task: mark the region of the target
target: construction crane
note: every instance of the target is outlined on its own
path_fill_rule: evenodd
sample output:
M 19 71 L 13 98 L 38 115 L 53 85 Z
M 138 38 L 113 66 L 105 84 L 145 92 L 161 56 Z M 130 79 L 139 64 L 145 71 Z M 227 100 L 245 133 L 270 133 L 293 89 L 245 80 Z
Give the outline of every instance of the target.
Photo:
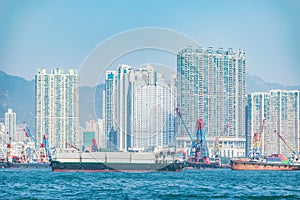
M 207 164 L 209 164 L 210 163 L 209 156 L 206 139 L 204 131 L 204 125 L 202 119 L 198 119 L 196 123 L 195 136 L 193 137 L 190 132 L 186 125 L 184 119 L 183 121 L 182 115 L 179 108 L 176 108 L 176 111 L 182 122 L 190 138 L 192 144 L 189 156 L 188 162 L 203 162 Z
M 4 130 L 3 132 L 0 126 L 0 131 L 2 140 L 1 149 L 1 157 L 2 163 L 5 159 L 6 163 L 12 163 L 12 155 L 11 151 L 12 147 L 11 143 L 12 139 L 8 132 L 5 133 Z M 8 142 L 7 140 L 8 137 Z M 6 149 L 5 147 L 6 145 Z M 3 159 L 2 157 L 3 155 Z
M 22 145 L 21 154 L 20 160 L 22 164 L 28 163 L 28 158 L 26 154 L 26 152 L 25 145 Z
M 226 125 L 226 128 L 225 128 L 223 137 L 221 145 L 220 144 L 220 138 L 219 134 L 215 139 L 213 153 L 214 151 L 214 154 L 215 160 L 219 162 L 220 161 L 220 157 L 221 153 L 220 152 L 223 148 L 224 147 L 224 143 L 226 136 L 228 132 L 228 128 L 229 124 L 228 122 Z
M 184 120 L 183 119 L 179 108 L 176 108 L 176 111 L 181 120 L 182 124 L 183 124 L 185 129 L 189 136 L 193 146 L 194 146 L 193 138 L 187 126 L 186 125 Z
M 275 132 L 278 136 L 284 143 L 289 149 L 292 153 L 293 160 L 298 162 L 298 155 L 297 154 L 289 144 L 278 131 L 274 130 L 274 134 Z
M 39 153 L 37 151 L 37 146 L 35 138 L 32 134 L 29 128 L 26 123 L 27 122 L 23 122 L 23 131 L 26 137 L 26 138 L 28 141 L 29 142 L 33 143 L 34 146 L 30 148 L 33 152 L 33 154 L 36 158 L 37 160 L 40 156 Z M 31 154 L 29 157 L 31 158 Z M 28 143 L 27 144 L 28 146 Z
M 45 149 L 46 155 L 46 156 L 50 162 L 52 159 L 52 157 L 51 152 L 49 147 L 48 136 L 45 134 L 44 133 L 43 140 L 43 144 Z
M 262 159 L 263 151 L 263 139 L 265 122 L 266 120 L 264 115 L 264 118 L 262 122 L 261 132 L 260 133 L 260 138 L 258 133 L 254 133 L 253 138 L 253 146 L 250 152 L 250 153 L 249 157 L 254 161 L 260 161 Z
M 9 138 L 9 142 L 7 143 L 6 154 L 6 162 L 8 163 L 12 163 L 12 159 L 11 150 L 12 147 L 11 142 L 12 139 L 10 135 Z
M 259 147 L 261 148 L 261 155 L 264 156 L 264 130 L 266 118 L 266 115 L 264 115 L 264 116 L 261 129 L 260 138 L 260 143 Z
M 222 142 L 221 150 L 224 146 L 225 140 L 225 139 L 228 133 L 229 127 L 229 121 L 226 125 L 226 126 L 223 137 Z
M 13 139 L 9 133 L 10 132 L 6 132 L 6 136 L 4 135 L 5 131 L 4 133 L 0 128 L 1 138 L 2 136 L 2 143 L 4 143 L 0 146 L 2 146 L 1 151 L 1 156 L 0 160 L 3 162 L 5 161 L 8 168 L 14 163 L 12 162 L 16 162 L 20 159 L 17 156 L 13 155 L 14 152 L 12 148 L 13 148 L 12 141 L 14 142 Z M 4 149 L 4 146 L 6 146 L 6 149 Z M 6 139 L 7 137 L 8 139 L 8 140 Z M 5 144 L 7 145 L 4 145 Z
M 198 119 L 196 125 L 196 129 L 195 133 L 196 137 L 196 141 L 195 145 L 197 149 L 196 150 L 196 158 L 195 156 L 196 162 L 203 162 L 207 164 L 210 164 L 209 155 L 209 153 L 206 140 L 206 136 L 204 132 L 204 125 L 202 119 Z
M 34 136 L 32 135 L 30 130 L 27 125 L 26 122 L 23 122 L 23 130 L 27 138 L 33 142 L 35 146 L 34 148 L 37 149 L 36 141 Z
M 79 151 L 80 152 L 81 152 L 80 149 L 73 145 L 67 142 L 65 143 L 66 147 L 70 147 Z
M 39 158 L 39 162 L 42 163 L 48 162 L 47 158 L 46 153 L 45 147 L 43 143 L 41 143 L 40 146 L 40 151 L 39 149 L 40 153 Z
M 219 156 L 220 146 L 219 144 L 220 140 L 220 136 L 217 136 L 215 139 L 214 144 L 213 153 L 215 160 L 219 160 Z
M 92 150 L 91 148 L 92 152 L 97 152 L 98 150 L 97 141 L 96 143 L 96 138 L 93 138 L 92 141 Z

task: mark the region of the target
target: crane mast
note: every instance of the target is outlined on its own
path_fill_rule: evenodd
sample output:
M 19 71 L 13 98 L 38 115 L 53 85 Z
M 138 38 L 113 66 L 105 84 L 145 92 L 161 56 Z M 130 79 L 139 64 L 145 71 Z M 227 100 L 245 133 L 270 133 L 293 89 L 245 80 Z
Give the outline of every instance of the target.
M 53 160 L 52 159 L 52 157 L 50 149 L 48 140 L 48 136 L 45 134 L 43 137 L 43 142 L 45 149 L 46 153 L 46 157 L 47 156 L 49 161 Z
M 220 159 L 221 152 L 219 152 L 223 149 L 224 145 L 224 143 L 227 133 L 228 135 L 228 131 L 229 121 L 226 125 L 224 132 L 223 138 L 221 142 L 221 146 L 220 144 L 220 140 L 221 134 L 219 135 L 215 138 L 214 147 L 214 154 L 215 160 L 219 161 Z
M 196 125 L 196 129 L 195 133 L 196 139 L 195 145 L 196 147 L 196 156 L 195 158 L 196 162 L 204 162 L 208 164 L 210 163 L 209 157 L 209 153 L 206 140 L 206 136 L 204 132 L 204 125 L 202 119 L 198 119 Z
M 227 134 L 228 134 L 229 125 L 229 121 L 226 125 L 226 127 L 223 138 L 222 143 L 221 149 L 222 147 L 223 149 L 225 140 Z
M 266 120 L 264 115 L 264 117 L 262 123 L 262 125 L 260 135 L 258 133 L 254 133 L 253 138 L 251 151 L 249 157 L 254 161 L 260 161 L 262 159 L 263 151 L 263 138 L 265 122 Z
M 30 130 L 27 125 L 25 121 L 23 124 L 23 131 L 26 137 L 29 142 L 33 143 L 33 145 L 35 146 L 31 147 L 31 150 L 33 151 L 33 155 L 32 153 L 33 157 L 35 155 L 37 159 L 40 157 L 39 153 L 37 151 L 37 146 L 36 141 Z M 30 159 L 26 162 L 30 162 L 31 158 L 31 152 L 28 159 Z
M 96 138 L 93 138 L 92 141 L 92 152 L 97 152 L 98 150 L 97 141 L 96 143 Z
M 218 159 L 219 159 L 219 155 L 220 147 L 219 143 L 220 141 L 220 136 L 217 136 L 215 139 L 214 143 L 214 147 L 213 152 L 215 160 Z

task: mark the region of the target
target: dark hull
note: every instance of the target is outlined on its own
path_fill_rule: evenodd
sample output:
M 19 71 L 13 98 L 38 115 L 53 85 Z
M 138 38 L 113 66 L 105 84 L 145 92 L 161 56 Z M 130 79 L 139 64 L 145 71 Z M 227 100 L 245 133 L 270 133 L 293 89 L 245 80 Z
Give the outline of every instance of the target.
M 296 170 L 300 170 L 300 165 L 281 164 L 277 163 L 273 163 L 255 162 L 247 162 L 235 161 L 231 161 L 231 169 L 234 170 L 260 170 L 279 171 L 287 171 Z
M 215 162 L 212 162 L 208 164 L 207 163 L 195 162 L 186 162 L 185 165 L 186 168 L 189 169 L 209 169 L 222 168 L 219 163 Z
M 49 168 L 49 169 L 51 168 L 49 163 L 28 163 L 24 164 L 18 163 L 0 163 L 0 168 L 11 168 L 28 169 L 45 169 Z
M 66 172 L 71 171 L 78 172 L 82 171 L 83 172 L 144 172 L 165 171 L 182 171 L 183 167 L 183 163 L 111 163 L 93 162 L 87 163 L 89 162 L 66 162 L 52 161 L 51 163 L 52 171 L 57 172 Z

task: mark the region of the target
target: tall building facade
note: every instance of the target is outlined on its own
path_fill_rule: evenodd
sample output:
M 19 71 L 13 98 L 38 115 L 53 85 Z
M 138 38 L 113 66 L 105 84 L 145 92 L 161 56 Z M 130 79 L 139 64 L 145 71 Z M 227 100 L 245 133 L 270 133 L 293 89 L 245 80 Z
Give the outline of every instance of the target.
M 103 93 L 104 104 L 103 105 L 104 109 L 103 116 L 105 123 L 105 137 L 104 144 L 106 148 L 111 149 L 116 149 L 117 145 L 117 142 L 115 138 L 115 126 L 114 121 L 115 123 L 114 116 L 114 103 L 115 105 L 114 99 L 116 80 L 116 71 L 106 71 L 105 90 Z
M 175 135 L 176 131 L 175 120 L 175 110 L 174 103 L 175 95 L 173 92 L 172 88 L 164 79 L 163 75 L 154 71 L 153 66 L 145 66 L 147 67 L 136 69 L 131 73 L 132 97 L 132 107 L 130 143 L 130 146 L 134 148 L 143 148 L 146 150 L 152 150 L 156 147 L 166 147 L 170 145 L 175 145 Z
M 126 65 L 119 65 L 116 71 L 106 71 L 105 92 L 105 115 L 105 131 L 107 139 L 107 148 L 115 150 L 127 151 L 127 144 L 128 136 L 130 132 L 130 121 L 127 119 L 130 119 L 130 98 L 130 80 L 129 74 L 133 67 Z
M 55 68 L 50 74 L 46 72 L 46 69 L 40 69 L 35 77 L 36 95 L 36 140 L 38 144 L 42 142 L 45 133 L 48 137 L 50 147 L 61 148 L 66 148 L 66 143 L 69 143 L 73 145 L 80 145 L 79 126 L 79 74 L 74 70 L 69 70 L 69 73 L 65 74 L 62 69 Z
M 290 150 L 277 135 L 274 131 L 275 130 L 280 133 L 287 142 L 292 148 L 296 152 L 300 151 L 300 114 L 299 109 L 300 103 L 300 99 L 299 95 L 300 91 L 296 90 L 291 91 L 281 90 L 272 90 L 267 93 L 252 93 L 248 95 L 247 102 L 247 140 L 246 153 L 249 154 L 250 149 L 252 145 L 252 139 L 255 132 L 261 134 L 262 122 L 265 117 L 265 125 L 264 132 L 262 140 L 262 155 L 267 156 L 276 153 L 281 153 L 287 156 L 291 156 L 292 152 Z
M 11 137 L 14 141 L 16 138 L 16 114 L 12 109 L 8 109 L 8 110 L 4 115 L 4 122 L 6 129 L 6 133 L 8 133 L 7 137 Z M 7 142 L 9 138 L 6 138 Z
M 155 72 L 152 66 L 147 66 L 143 68 L 135 69 L 126 65 L 120 65 L 117 71 L 107 71 L 106 76 L 104 102 L 105 101 L 104 107 L 105 131 L 107 139 L 107 148 L 117 150 L 125 151 L 135 149 L 140 149 L 151 150 L 158 146 L 168 146 L 174 137 L 175 133 L 174 105 L 174 97 L 171 99 L 172 92 L 169 86 L 164 80 L 163 76 Z
M 196 119 L 203 119 L 207 138 L 208 146 L 211 152 L 216 137 L 226 135 L 223 149 L 220 155 L 231 157 L 244 156 L 245 136 L 245 109 L 246 103 L 245 80 L 246 59 L 244 50 L 240 50 L 236 53 L 232 49 L 224 50 L 220 48 L 215 51 L 210 46 L 207 50 L 203 48 L 193 49 L 189 47 L 177 53 L 177 107 L 180 108 L 182 116 L 190 131 L 193 135 L 195 129 Z M 190 146 L 190 139 L 186 137 L 187 133 L 183 126 L 180 124 L 178 136 L 178 147 Z

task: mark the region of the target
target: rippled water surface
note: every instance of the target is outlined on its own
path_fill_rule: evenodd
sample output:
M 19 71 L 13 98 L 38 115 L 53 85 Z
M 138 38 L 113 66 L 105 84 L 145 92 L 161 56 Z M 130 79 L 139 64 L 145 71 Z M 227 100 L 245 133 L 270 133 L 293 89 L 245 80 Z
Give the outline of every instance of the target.
M 203 170 L 186 170 L 182 172 L 131 173 L 114 172 L 106 173 L 69 173 L 52 172 L 48 169 L 0 169 L 0 199 L 271 199 L 300 199 L 300 171 L 290 171 L 286 172 L 282 171 L 233 171 L 229 169 Z

